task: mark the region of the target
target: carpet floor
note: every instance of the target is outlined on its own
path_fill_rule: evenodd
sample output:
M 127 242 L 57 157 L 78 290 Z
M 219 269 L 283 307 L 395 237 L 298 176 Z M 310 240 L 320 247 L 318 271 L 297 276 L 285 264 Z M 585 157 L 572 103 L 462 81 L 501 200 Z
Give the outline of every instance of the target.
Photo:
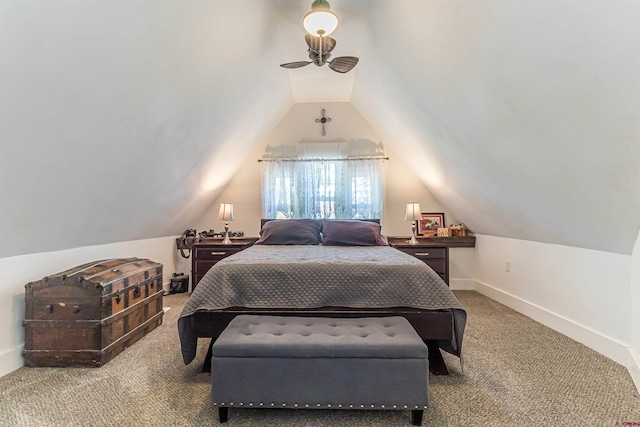
M 430 376 L 430 406 L 424 413 L 423 426 L 595 426 L 640 425 L 640 397 L 627 370 L 622 366 L 576 342 L 474 291 L 455 291 L 469 315 L 463 348 L 463 365 L 453 356 L 444 354 L 451 376 Z M 217 412 L 210 403 L 210 374 L 199 372 L 209 343 L 200 340 L 197 359 L 186 367 L 182 362 L 176 324 L 177 319 L 188 296 L 183 294 L 165 296 L 165 307 L 172 307 L 165 313 L 164 324 L 100 368 L 22 368 L 0 378 L 0 426 L 218 426 Z M 410 411 L 250 409 L 230 409 L 228 426 L 411 426 Z

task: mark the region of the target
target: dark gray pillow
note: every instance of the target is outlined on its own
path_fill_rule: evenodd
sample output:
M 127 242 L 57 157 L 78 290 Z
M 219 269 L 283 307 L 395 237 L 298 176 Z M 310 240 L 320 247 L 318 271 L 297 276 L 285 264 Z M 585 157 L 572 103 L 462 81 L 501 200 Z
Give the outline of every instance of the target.
M 381 227 L 379 224 L 373 222 L 356 220 L 322 220 L 322 246 L 387 246 L 388 244 L 383 238 L 380 233 Z
M 265 223 L 260 232 L 260 238 L 254 243 L 257 245 L 318 245 L 320 241 L 321 221 L 316 219 L 284 219 L 282 220 L 273 220 Z

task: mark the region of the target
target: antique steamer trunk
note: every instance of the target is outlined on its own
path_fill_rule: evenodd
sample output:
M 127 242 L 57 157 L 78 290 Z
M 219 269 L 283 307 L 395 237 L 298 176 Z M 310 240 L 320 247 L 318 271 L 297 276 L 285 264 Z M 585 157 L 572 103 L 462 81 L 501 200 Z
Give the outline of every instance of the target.
M 146 259 L 129 258 L 97 261 L 79 266 L 25 285 L 25 346 L 24 355 L 26 367 L 62 367 L 79 366 L 100 367 L 162 323 L 163 309 L 162 264 Z

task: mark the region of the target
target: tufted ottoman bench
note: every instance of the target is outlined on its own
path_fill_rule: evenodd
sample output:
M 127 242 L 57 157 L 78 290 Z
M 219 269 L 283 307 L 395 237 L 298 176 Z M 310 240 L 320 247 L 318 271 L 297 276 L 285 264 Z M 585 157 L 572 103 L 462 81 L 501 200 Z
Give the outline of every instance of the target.
M 371 409 L 412 410 L 412 423 L 419 426 L 428 401 L 428 349 L 406 319 L 398 317 L 360 318 L 319 318 L 252 315 L 239 315 L 232 320 L 213 345 L 212 368 L 212 401 L 219 411 L 220 422 L 227 421 L 229 407 L 252 408 L 351 409 Z

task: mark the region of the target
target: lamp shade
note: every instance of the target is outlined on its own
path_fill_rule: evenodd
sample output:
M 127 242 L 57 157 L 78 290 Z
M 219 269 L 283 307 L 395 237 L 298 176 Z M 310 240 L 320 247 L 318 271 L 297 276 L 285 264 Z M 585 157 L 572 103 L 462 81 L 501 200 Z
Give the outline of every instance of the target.
M 409 202 L 411 203 L 407 203 L 406 207 L 405 220 L 408 221 L 414 221 L 422 219 L 421 215 L 421 211 L 420 204 L 417 202 Z
M 234 219 L 233 204 L 231 203 L 221 203 L 219 212 L 218 216 L 218 220 L 231 221 L 235 220 Z
M 314 36 L 327 36 L 334 32 L 338 25 L 338 16 L 330 10 L 330 4 L 325 0 L 315 0 L 312 5 L 312 10 L 303 17 L 303 26 L 307 32 Z

